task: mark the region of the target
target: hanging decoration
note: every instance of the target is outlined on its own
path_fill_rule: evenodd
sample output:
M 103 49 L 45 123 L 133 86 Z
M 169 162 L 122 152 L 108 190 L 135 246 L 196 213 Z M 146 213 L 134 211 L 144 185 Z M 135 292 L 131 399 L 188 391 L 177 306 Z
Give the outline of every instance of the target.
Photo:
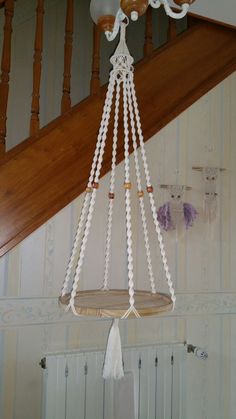
M 218 175 L 219 168 L 205 167 L 202 170 L 203 179 L 204 183 L 204 214 L 206 220 L 211 221 L 216 217 L 217 209 L 217 201 L 216 182 Z
M 203 183 L 204 187 L 203 215 L 205 220 L 210 223 L 214 220 L 217 214 L 217 202 L 218 194 L 216 190 L 218 177 L 220 172 L 224 171 L 226 169 L 215 167 L 211 167 L 205 166 L 207 167 L 193 167 L 193 170 L 196 170 L 202 172 Z
M 197 211 L 194 206 L 189 203 L 183 202 L 183 194 L 184 190 L 189 190 L 192 188 L 181 185 L 161 185 L 161 188 L 166 188 L 170 194 L 170 200 L 160 207 L 157 212 L 158 220 L 162 228 L 166 231 L 177 230 L 183 227 L 183 226 L 187 229 L 192 226 L 197 216 Z
M 133 60 L 128 50 L 125 39 L 125 32 L 126 24 L 122 22 L 120 42 L 111 60 L 113 68 L 110 74 L 109 83 L 93 160 L 77 230 L 70 259 L 61 293 L 60 302 L 76 315 L 88 315 L 100 317 L 110 317 L 114 319 L 155 315 L 174 308 L 176 298 L 168 265 L 161 232 L 158 220 L 153 188 L 150 177 L 139 113 L 134 83 L 133 68 Z M 98 290 L 89 291 L 79 291 L 80 279 L 85 257 L 88 238 L 91 232 L 91 226 L 97 194 L 99 193 L 99 183 L 105 146 L 107 141 L 108 128 L 110 123 L 112 106 L 114 107 L 113 135 L 110 181 L 108 195 L 108 202 L 106 244 L 104 267 L 104 275 L 102 284 L 98 284 Z M 135 184 L 131 179 L 130 168 L 130 143 L 132 143 L 135 167 L 137 195 L 140 210 L 147 265 L 147 276 L 149 280 L 150 291 L 136 289 L 134 273 L 133 236 L 132 225 L 131 190 Z M 127 252 L 127 289 L 110 289 L 109 284 L 110 266 L 112 246 L 113 217 L 113 208 L 115 204 L 122 205 L 122 195 L 125 212 L 126 239 L 124 245 Z M 114 320 L 110 331 L 104 365 L 104 378 L 112 377 L 119 378 L 123 375 L 123 370 L 118 320 Z M 159 278 L 156 284 L 153 269 L 146 211 L 145 192 L 150 205 L 152 217 L 152 230 L 154 227 L 156 234 L 156 243 L 159 247 L 169 294 L 158 293 Z M 124 185 L 116 195 L 115 184 L 117 153 L 118 129 L 121 108 L 123 112 L 124 164 Z M 140 161 L 142 162 L 145 175 L 146 193 L 142 184 Z M 117 223 L 116 228 L 120 228 Z

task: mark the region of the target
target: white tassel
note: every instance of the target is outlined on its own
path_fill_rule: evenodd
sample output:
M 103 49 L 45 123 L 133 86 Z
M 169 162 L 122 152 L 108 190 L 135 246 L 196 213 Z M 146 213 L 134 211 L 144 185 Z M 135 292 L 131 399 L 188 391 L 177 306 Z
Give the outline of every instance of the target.
M 121 345 L 121 341 L 119 329 L 119 319 L 114 319 L 109 333 L 106 351 L 103 370 L 103 378 L 105 379 L 109 378 L 118 379 L 122 378 L 124 375 L 122 355 Z

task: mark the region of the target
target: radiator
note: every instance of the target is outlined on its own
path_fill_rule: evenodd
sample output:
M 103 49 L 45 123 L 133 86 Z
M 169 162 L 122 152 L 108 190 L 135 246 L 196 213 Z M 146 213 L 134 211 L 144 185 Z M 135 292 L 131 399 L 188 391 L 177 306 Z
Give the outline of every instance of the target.
M 45 358 L 45 367 L 43 375 L 43 419 L 116 419 L 117 415 L 114 408 L 114 399 L 116 395 L 116 385 L 122 386 L 122 382 L 117 384 L 111 380 L 104 381 L 102 377 L 102 371 L 104 355 L 104 351 L 88 351 L 86 352 L 71 352 L 60 354 L 48 354 Z M 169 344 L 167 345 L 158 345 L 130 347 L 123 349 L 124 370 L 126 374 L 132 374 L 133 387 L 131 391 L 134 403 L 134 411 L 122 419 L 140 419 L 185 419 L 185 414 L 184 410 L 185 390 L 186 347 L 182 344 Z

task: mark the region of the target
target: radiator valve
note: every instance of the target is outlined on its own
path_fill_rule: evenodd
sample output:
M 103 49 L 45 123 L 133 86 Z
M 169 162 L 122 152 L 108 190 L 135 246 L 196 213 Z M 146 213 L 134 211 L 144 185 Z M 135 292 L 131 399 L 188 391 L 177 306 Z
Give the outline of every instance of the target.
M 191 345 L 192 344 L 188 344 L 187 347 L 187 352 L 189 353 L 193 353 L 196 357 L 200 359 L 205 360 L 208 358 L 208 353 L 206 351 L 199 347 Z

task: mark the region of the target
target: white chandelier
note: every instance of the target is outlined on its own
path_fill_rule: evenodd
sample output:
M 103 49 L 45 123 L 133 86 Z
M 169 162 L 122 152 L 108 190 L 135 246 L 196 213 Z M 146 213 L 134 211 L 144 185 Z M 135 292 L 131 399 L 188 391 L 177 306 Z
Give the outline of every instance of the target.
M 178 11 L 173 10 L 168 0 L 91 0 L 90 7 L 91 16 L 95 23 L 98 24 L 105 33 L 107 40 L 111 41 L 114 40 L 118 33 L 121 23 L 125 18 L 129 18 L 133 21 L 137 21 L 139 17 L 145 13 L 148 6 L 150 6 L 156 9 L 163 6 L 167 15 L 168 16 L 175 19 L 180 19 L 187 15 L 190 5 L 196 0 L 172 0 L 179 7 Z
M 125 39 L 125 32 L 126 24 L 122 22 L 120 42 L 111 60 L 113 68 L 110 74 L 109 83 L 93 160 L 77 230 L 70 259 L 61 293 L 60 302 L 66 305 L 76 315 L 88 315 L 100 317 L 110 317 L 116 319 L 113 324 L 108 342 L 104 373 L 105 378 L 110 377 L 119 378 L 123 375 L 123 371 L 118 324 L 117 318 L 137 317 L 155 315 L 174 308 L 176 298 L 168 266 L 161 232 L 157 217 L 157 212 L 148 165 L 135 90 L 133 72 L 133 60 L 128 50 Z M 99 183 L 104 153 L 111 116 L 112 108 L 114 108 L 113 136 L 110 180 L 108 194 L 107 226 L 103 281 L 98 285 L 98 290 L 91 290 L 79 291 L 80 279 L 85 257 L 88 238 L 91 232 L 91 225 L 96 201 L 96 197 L 99 192 Z M 120 203 L 120 198 L 117 203 L 115 184 L 119 117 L 123 98 L 123 130 L 122 134 L 124 138 L 124 186 L 121 190 L 121 198 L 124 193 L 126 237 L 125 244 L 127 252 L 127 289 L 110 289 L 109 280 L 111 257 L 112 250 L 117 253 L 117 249 L 112 249 L 112 232 L 115 221 L 113 214 L 114 205 Z M 130 141 L 132 143 L 134 158 L 137 192 L 142 223 L 143 235 L 144 240 L 150 291 L 146 290 L 138 290 L 134 273 L 133 237 L 132 226 L 131 190 L 136 182 L 132 182 L 130 171 Z M 163 268 L 169 294 L 158 293 L 159 284 L 156 283 L 152 265 L 151 250 L 151 244 L 159 245 Z M 151 223 L 156 235 L 156 243 L 150 243 L 145 206 L 144 189 L 146 191 L 151 210 Z M 141 161 L 145 176 L 145 189 L 142 185 L 142 180 L 140 163 Z

